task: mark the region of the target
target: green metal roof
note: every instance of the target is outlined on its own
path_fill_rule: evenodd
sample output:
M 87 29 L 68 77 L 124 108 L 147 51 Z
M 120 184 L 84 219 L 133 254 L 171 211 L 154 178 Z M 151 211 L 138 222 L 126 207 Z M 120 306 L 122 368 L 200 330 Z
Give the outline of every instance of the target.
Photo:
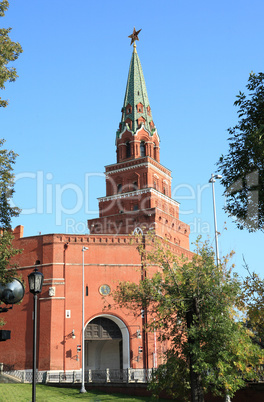
M 121 133 L 122 133 L 126 126 L 125 122 L 127 118 L 132 119 L 132 132 L 135 133 L 139 127 L 138 124 L 137 119 L 141 117 L 145 118 L 145 127 L 152 135 L 155 131 L 155 127 L 151 128 L 149 124 L 152 120 L 151 111 L 150 112 L 150 116 L 147 111 L 147 107 L 150 106 L 145 82 L 143 72 L 139 58 L 137 52 L 135 42 L 131 60 L 128 77 L 126 90 L 122 112 L 121 126 L 117 133 L 118 138 Z M 137 106 L 140 102 L 143 106 L 143 112 L 139 113 L 137 110 Z M 129 105 L 133 108 L 130 114 L 126 114 L 127 106 Z

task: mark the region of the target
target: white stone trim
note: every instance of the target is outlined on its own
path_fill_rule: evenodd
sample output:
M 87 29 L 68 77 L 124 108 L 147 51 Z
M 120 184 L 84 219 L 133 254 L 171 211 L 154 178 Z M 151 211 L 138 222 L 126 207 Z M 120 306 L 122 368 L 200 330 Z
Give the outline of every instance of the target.
M 149 135 L 149 136 L 153 137 L 155 133 L 157 136 L 160 143 L 160 137 L 159 137 L 157 129 L 156 128 L 154 132 L 153 133 L 153 134 L 145 127 L 144 122 L 141 126 L 141 127 L 136 130 L 135 135 L 132 130 L 129 129 L 126 125 L 127 124 L 126 122 L 124 129 L 122 132 L 121 134 L 120 132 L 119 138 L 116 139 L 116 144 L 117 142 L 117 140 L 122 138 L 122 136 L 125 132 L 126 131 L 130 132 L 133 136 L 136 136 L 141 129 L 142 131 L 143 127 L 145 130 Z
M 148 189 L 143 189 L 130 192 L 126 193 L 117 194 L 110 196 L 102 197 L 98 198 L 99 202 L 112 201 L 110 200 L 126 198 L 131 197 L 131 195 L 136 196 L 134 195 L 139 195 L 147 193 L 153 193 L 165 201 L 170 203 L 171 204 L 178 206 L 181 204 L 171 198 L 163 194 L 157 190 L 153 188 L 146 188 Z
M 64 281 L 64 278 L 44 278 L 44 282 L 51 281 L 56 281 L 54 280 L 59 281 Z M 63 263 L 54 263 L 56 264 L 60 264 L 60 265 Z
M 133 135 L 133 131 L 129 129 L 128 125 L 126 124 L 128 123 L 125 123 L 124 130 L 123 129 L 122 134 L 121 132 L 118 139 L 116 136 L 116 140 L 115 145 L 117 145 L 117 140 L 120 139 L 121 139 L 121 138 L 124 133 L 124 132 L 128 131 L 129 132 Z
M 168 175 L 168 174 L 164 172 L 153 164 L 148 162 L 143 163 L 139 164 L 138 164 L 122 168 L 113 170 L 108 172 L 105 172 L 106 177 L 111 174 L 116 173 L 118 173 L 124 171 L 141 167 L 151 167 L 156 170 L 161 174 L 165 175 L 169 180 L 172 180 L 172 177 Z M 168 168 L 167 170 L 169 170 Z
M 52 280 L 49 282 L 47 282 L 43 283 L 43 286 L 58 285 L 65 285 L 64 278 L 61 282 L 57 282 Z
M 92 266 L 109 267 L 133 267 L 137 266 L 140 267 L 143 265 L 139 264 L 117 264 L 101 263 L 85 263 L 84 266 Z M 68 263 L 65 265 L 70 266 L 82 266 L 82 264 L 80 263 Z
M 65 297 L 52 297 L 54 296 L 51 297 L 39 298 L 40 302 L 42 300 L 65 300 Z
M 64 265 L 63 261 L 62 263 L 57 263 L 53 262 L 55 263 L 50 262 L 52 263 L 39 264 L 38 267 L 44 267 L 54 265 Z M 37 266 L 35 265 L 28 265 L 30 266 L 25 266 L 19 267 L 21 266 L 16 267 L 16 270 L 20 270 L 25 269 L 34 268 Z M 44 282 L 46 280 L 48 280 L 44 278 Z M 57 279 L 60 280 L 60 278 Z M 43 236 L 45 236 L 44 234 Z

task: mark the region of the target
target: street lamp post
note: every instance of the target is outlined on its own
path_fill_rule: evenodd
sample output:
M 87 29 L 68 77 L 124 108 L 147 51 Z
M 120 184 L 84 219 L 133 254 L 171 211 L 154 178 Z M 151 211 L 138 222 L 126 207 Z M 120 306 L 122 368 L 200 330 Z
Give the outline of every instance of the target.
M 87 392 L 85 388 L 85 378 L 84 380 L 85 374 L 85 353 L 84 346 L 85 348 L 84 335 L 84 253 L 87 249 L 88 251 L 88 247 L 83 247 L 82 250 L 82 386 L 80 392 L 81 393 L 85 393 Z
M 218 239 L 217 222 L 216 213 L 215 196 L 214 187 L 215 179 L 220 179 L 223 177 L 220 175 L 214 175 L 212 172 L 211 177 L 209 180 L 209 183 L 212 183 L 212 193 L 213 201 L 214 219 L 215 235 L 215 239 L 216 257 L 216 264 L 218 268 L 219 260 L 219 256 L 218 243 Z
M 33 293 L 34 297 L 34 301 L 33 324 L 33 367 L 32 390 L 32 402 L 36 402 L 36 356 L 37 334 L 37 294 L 41 292 L 42 288 L 43 280 L 44 277 L 42 273 L 38 271 L 37 267 L 35 267 L 34 271 L 30 274 L 28 276 L 29 288 L 31 293 Z

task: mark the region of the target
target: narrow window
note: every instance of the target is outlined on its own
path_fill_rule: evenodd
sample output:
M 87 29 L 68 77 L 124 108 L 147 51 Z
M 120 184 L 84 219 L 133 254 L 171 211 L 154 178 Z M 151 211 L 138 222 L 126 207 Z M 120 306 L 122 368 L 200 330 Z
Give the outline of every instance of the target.
M 140 156 L 142 157 L 146 156 L 145 147 L 145 142 L 143 141 L 141 141 L 140 146 Z
M 86 286 L 86 296 L 88 296 L 88 286 Z
M 155 144 L 154 145 L 154 158 L 156 161 L 157 157 L 157 148 Z
M 138 188 L 137 182 L 134 182 L 133 184 L 134 190 L 137 190 Z
M 122 184 L 121 183 L 117 185 L 117 192 L 120 193 L 122 192 Z
M 129 158 L 131 155 L 131 150 L 130 143 L 128 142 L 126 142 L 126 158 Z

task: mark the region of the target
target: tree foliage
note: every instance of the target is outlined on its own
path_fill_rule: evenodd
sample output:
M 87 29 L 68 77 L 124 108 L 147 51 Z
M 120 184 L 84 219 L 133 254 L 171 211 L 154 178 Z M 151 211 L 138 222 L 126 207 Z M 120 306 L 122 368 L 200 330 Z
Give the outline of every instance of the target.
M 240 91 L 234 104 L 238 109 L 239 122 L 233 127 L 228 129 L 229 135 L 229 150 L 227 155 L 221 156 L 218 162 L 218 168 L 222 175 L 222 183 L 225 187 L 226 203 L 225 209 L 229 215 L 236 217 L 237 226 L 241 229 L 247 228 L 249 231 L 264 230 L 264 73 L 257 74 L 251 73 L 247 85 L 247 94 Z
M 11 227 L 11 218 L 19 215 L 19 208 L 9 205 L 14 193 L 14 180 L 13 167 L 17 155 L 13 151 L 9 151 L 3 148 L 4 140 L 0 140 L 0 228 L 1 232 L 0 241 L 0 282 L 5 282 L 10 276 L 14 274 L 11 269 L 7 269 L 10 264 L 10 259 L 20 251 L 14 248 L 12 244 L 13 237 Z
M 9 35 L 12 29 L 10 28 L 1 28 L 0 31 L 0 89 L 5 89 L 5 82 L 14 82 L 18 76 L 17 73 L 16 68 L 7 66 L 9 63 L 15 61 L 19 56 L 22 51 L 22 47 L 18 42 L 14 42 L 10 39 Z M 5 13 L 9 6 L 8 0 L 2 0 L 0 3 L 0 17 L 4 17 Z M 0 96 L 0 107 L 6 107 L 8 104 L 8 100 L 3 100 Z
M 169 248 L 159 245 L 145 254 L 144 248 L 139 249 L 150 266 L 154 264 L 160 268 L 152 277 L 147 277 L 138 283 L 121 282 L 114 294 L 114 301 L 120 306 L 128 308 L 139 314 L 143 305 L 148 313 L 148 331 L 158 331 L 160 341 L 170 339 L 170 346 L 166 354 L 166 364 L 160 365 L 155 374 L 155 379 L 150 386 L 156 395 L 163 389 L 175 396 L 187 401 L 191 400 L 200 402 L 204 400 L 204 393 L 209 391 L 216 395 L 233 395 L 240 388 L 244 386 L 246 380 L 251 380 L 257 377 L 257 367 L 262 362 L 263 354 L 258 345 L 252 342 L 250 330 L 236 318 L 235 309 L 239 306 L 238 297 L 241 291 L 241 285 L 236 275 L 227 267 L 228 259 L 226 259 L 216 268 L 214 261 L 214 253 L 208 245 L 197 242 L 197 250 L 191 261 L 178 259 Z
M 242 288 L 242 293 L 240 299 L 241 305 L 244 309 L 246 313 L 246 321 L 247 327 L 251 329 L 254 335 L 252 339 L 264 349 L 264 280 L 259 277 L 255 272 L 251 273 L 247 264 L 245 266 L 248 272 L 248 274 L 243 281 Z

